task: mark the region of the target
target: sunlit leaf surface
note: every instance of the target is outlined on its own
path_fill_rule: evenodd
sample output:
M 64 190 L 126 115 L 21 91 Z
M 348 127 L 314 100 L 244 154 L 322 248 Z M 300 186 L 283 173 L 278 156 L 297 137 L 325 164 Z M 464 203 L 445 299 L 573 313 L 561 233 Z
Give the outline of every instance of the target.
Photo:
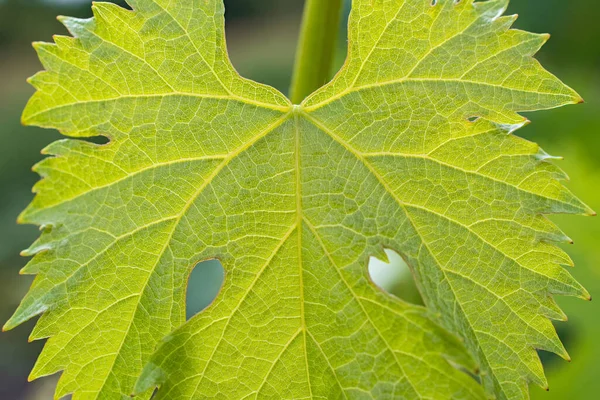
M 50 338 L 32 373 L 33 378 L 63 371 L 56 396 L 74 393 L 74 399 L 125 399 L 134 392 L 146 399 L 158 385 L 157 399 L 345 399 L 479 399 L 489 395 L 502 399 L 527 399 L 529 383 L 547 386 L 535 349 L 549 350 L 568 358 L 549 319 L 564 319 L 551 294 L 590 297 L 562 266 L 572 262 L 554 243 L 570 240 L 542 215 L 553 213 L 593 213 L 558 182 L 565 177 L 538 146 L 511 134 L 527 122 L 517 113 L 581 102 L 580 97 L 531 58 L 548 37 L 509 29 L 515 17 L 502 17 L 508 1 L 355 0 L 350 20 L 348 61 L 332 82 L 295 106 L 276 90 L 241 78 L 229 63 L 224 38 L 222 0 L 129 0 L 133 12 L 108 3 L 94 3 L 94 19 L 61 18 L 74 37 L 57 36 L 54 44 L 35 45 L 46 70 L 30 79 L 37 90 L 23 114 L 24 123 L 54 128 L 71 137 L 106 136 L 111 142 L 102 146 L 74 138 L 56 142 L 44 151 L 51 156 L 35 167 L 43 178 L 35 187 L 37 195 L 20 219 L 43 227 L 42 236 L 25 254 L 36 255 L 23 271 L 38 277 L 6 329 L 42 313 L 32 339 Z M 411 268 L 427 308 L 405 303 L 382 292 L 370 281 L 367 266 L 370 256 L 385 259 L 385 248 L 397 251 Z M 199 261 L 218 257 L 227 273 L 220 295 L 209 308 L 185 323 L 185 295 L 188 274 Z M 481 385 L 467 373 L 478 374 Z

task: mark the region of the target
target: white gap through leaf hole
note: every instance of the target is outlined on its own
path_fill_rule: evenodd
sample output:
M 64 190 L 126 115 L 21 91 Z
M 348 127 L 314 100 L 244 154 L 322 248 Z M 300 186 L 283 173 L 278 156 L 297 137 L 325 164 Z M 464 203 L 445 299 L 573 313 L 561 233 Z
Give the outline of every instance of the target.
M 186 305 L 186 318 L 189 319 L 199 313 L 207 307 L 214 301 L 221 289 L 224 279 L 224 269 L 219 260 L 214 259 L 201 262 L 196 265 L 190 275 L 187 286 Z
M 402 257 L 397 252 L 387 249 L 385 251 L 390 263 L 388 263 L 375 257 L 370 257 L 368 268 L 371 279 L 380 288 L 390 294 L 410 303 L 419 305 L 423 305 L 423 301 L 417 287 L 411 271 L 409 267 Z

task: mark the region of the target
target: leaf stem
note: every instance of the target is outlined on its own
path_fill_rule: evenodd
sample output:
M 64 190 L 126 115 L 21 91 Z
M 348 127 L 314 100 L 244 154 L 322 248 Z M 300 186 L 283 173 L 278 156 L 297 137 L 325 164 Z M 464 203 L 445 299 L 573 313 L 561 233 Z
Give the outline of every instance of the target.
M 295 104 L 300 104 L 306 97 L 326 83 L 330 79 L 337 41 L 343 6 L 343 0 L 306 0 L 299 42 L 297 51 L 293 77 L 290 93 L 291 101 Z

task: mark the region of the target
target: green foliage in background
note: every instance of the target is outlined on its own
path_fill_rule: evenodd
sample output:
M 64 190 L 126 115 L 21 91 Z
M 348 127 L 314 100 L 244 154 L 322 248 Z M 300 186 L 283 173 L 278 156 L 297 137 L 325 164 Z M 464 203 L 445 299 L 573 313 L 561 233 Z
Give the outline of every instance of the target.
M 208 1 L 186 6 L 141 0 L 131 2 L 135 12 L 98 2 L 93 20 L 62 19 L 76 39 L 57 36 L 55 45 L 36 45 L 46 70 L 31 80 L 38 90 L 25 112 L 24 120 L 74 137 L 107 136 L 112 141 L 104 146 L 71 139 L 54 143 L 45 152 L 54 156 L 36 166 L 43 179 L 36 187 L 38 195 L 21 219 L 44 227 L 44 234 L 26 253 L 37 254 L 24 272 L 37 275 L 35 284 L 8 325 L 8 329 L 43 312 L 32 338 L 50 338 L 32 374 L 36 377 L 64 370 L 57 394 L 76 393 L 76 398 L 113 398 L 129 395 L 140 371 L 163 336 L 169 335 L 144 370 L 138 391 L 162 384 L 157 398 L 223 397 L 336 398 L 376 397 L 482 398 L 483 392 L 473 379 L 450 364 L 480 371 L 484 389 L 500 398 L 527 398 L 527 383 L 547 384 L 534 348 L 566 354 L 548 318 L 565 318 L 549 295 L 590 296 L 561 266 L 571 261 L 553 242 L 570 240 L 542 215 L 552 213 L 593 213 L 557 181 L 565 176 L 536 145 L 510 135 L 526 122 L 518 113 L 579 102 L 580 98 L 531 58 L 548 37 L 509 29 L 514 17 L 500 17 L 508 2 L 493 0 L 484 3 L 412 0 L 387 2 L 355 1 L 351 22 L 349 60 L 334 81 L 295 107 L 276 90 L 240 78 L 229 63 L 225 47 L 221 1 Z M 411 266 L 428 309 L 410 305 L 382 293 L 370 283 L 366 267 L 368 256 L 386 257 L 382 247 L 398 250 Z M 185 282 L 193 265 L 212 256 L 221 259 L 227 273 L 223 290 L 211 308 L 170 334 L 185 321 Z

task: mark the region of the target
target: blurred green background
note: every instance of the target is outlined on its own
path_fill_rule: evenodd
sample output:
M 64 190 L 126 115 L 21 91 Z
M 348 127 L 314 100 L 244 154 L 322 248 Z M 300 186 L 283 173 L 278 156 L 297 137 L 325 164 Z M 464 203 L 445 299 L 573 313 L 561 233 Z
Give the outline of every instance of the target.
M 41 158 L 40 151 L 45 145 L 59 137 L 58 133 L 19 125 L 20 114 L 33 89 L 24 81 L 41 68 L 30 43 L 37 40 L 50 41 L 52 34 L 67 34 L 54 17 L 59 14 L 88 17 L 90 13 L 90 0 L 0 0 L 0 322 L 5 322 L 31 284 L 31 277 L 18 276 L 18 271 L 27 261 L 18 254 L 35 239 L 38 233 L 36 227 L 16 225 L 16 216 L 32 198 L 31 187 L 38 179 L 30 167 Z M 560 164 L 571 176 L 570 188 L 596 210 L 600 210 L 600 12 L 597 0 L 512 0 L 509 12 L 521 14 L 516 27 L 536 32 L 551 32 L 552 39 L 537 56 L 543 64 L 577 90 L 587 102 L 583 105 L 528 115 L 533 123 L 517 133 L 542 144 L 549 154 L 565 156 Z M 303 0 L 225 0 L 228 44 L 233 63 L 243 76 L 272 85 L 285 92 L 289 86 Z M 589 303 L 580 300 L 560 298 L 559 302 L 571 319 L 556 326 L 573 360 L 570 364 L 552 355 L 541 354 L 548 371 L 551 391 L 547 393 L 538 388 L 531 388 L 534 399 L 578 399 L 597 398 L 600 386 L 600 301 Z M 0 399 L 35 400 L 53 398 L 53 377 L 27 384 L 27 376 L 43 343 L 27 344 L 27 337 L 33 326 L 33 321 L 11 332 L 0 334 Z M 593 295 L 600 295 L 600 218 L 553 217 L 576 242 L 568 250 L 578 266 L 572 271 Z M 195 271 L 190 282 L 188 298 L 191 315 L 207 305 L 218 290 L 222 274 L 218 264 L 213 263 Z M 405 286 L 391 283 L 400 296 L 411 298 Z M 341 34 L 337 66 L 343 62 L 345 41 Z

